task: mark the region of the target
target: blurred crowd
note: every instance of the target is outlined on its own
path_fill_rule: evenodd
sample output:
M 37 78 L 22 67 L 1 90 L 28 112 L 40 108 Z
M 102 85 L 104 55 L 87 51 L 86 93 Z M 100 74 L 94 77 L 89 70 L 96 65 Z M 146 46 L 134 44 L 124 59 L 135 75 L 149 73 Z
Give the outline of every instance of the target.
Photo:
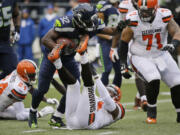
M 41 39 L 49 30 L 49 29 L 53 27 L 54 22 L 58 16 L 68 15 L 72 14 L 72 8 L 76 7 L 79 3 L 86 2 L 95 4 L 100 0 L 18 0 L 21 10 L 22 14 L 20 39 L 18 43 L 17 44 L 17 51 L 19 60 L 27 58 L 28 59 L 33 59 L 34 61 L 32 46 L 34 42 L 35 39 L 38 39 L 38 42 L 36 42 L 36 49 L 38 45 L 39 47 L 40 48 L 41 48 L 40 52 L 44 51 L 44 48 L 39 39 Z M 161 7 L 170 8 L 173 13 L 175 19 L 180 25 L 180 0 L 160 0 L 159 3 Z

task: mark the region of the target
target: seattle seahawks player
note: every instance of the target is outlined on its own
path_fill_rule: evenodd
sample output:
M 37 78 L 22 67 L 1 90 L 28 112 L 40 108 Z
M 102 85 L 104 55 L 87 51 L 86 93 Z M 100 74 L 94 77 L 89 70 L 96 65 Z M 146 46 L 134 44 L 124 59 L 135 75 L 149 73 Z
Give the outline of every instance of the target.
M 36 110 L 40 103 L 44 94 L 48 91 L 50 82 L 56 69 L 54 65 L 47 59 L 47 54 L 57 45 L 56 40 L 60 38 L 61 37 L 63 38 L 67 38 L 73 40 L 76 45 L 77 46 L 84 35 L 87 34 L 90 36 L 92 36 L 98 33 L 102 32 L 111 34 L 115 34 L 117 33 L 122 29 L 120 24 L 117 28 L 105 28 L 104 22 L 99 19 L 96 18 L 98 17 L 94 14 L 95 12 L 94 8 L 90 5 L 86 3 L 82 4 L 79 4 L 79 6 L 73 9 L 73 15 L 71 16 L 64 16 L 57 19 L 55 23 L 53 28 L 42 38 L 42 43 L 45 45 L 47 53 L 43 58 L 43 60 L 41 64 L 40 71 L 39 79 L 38 90 L 33 93 L 32 104 L 32 108 L 31 106 L 30 113 L 29 126 L 32 127 L 37 127 L 37 120 L 36 116 L 37 110 Z M 69 49 L 69 51 L 63 54 L 62 55 L 61 57 L 63 65 L 77 78 L 80 76 L 78 66 L 74 59 L 75 52 Z M 60 126 L 64 126 L 64 124 L 61 119 L 61 117 L 65 110 L 65 97 L 64 99 L 63 97 L 64 101 L 60 103 L 60 105 L 57 110 L 52 117 L 50 121 L 50 125 Z M 66 81 L 62 83 L 66 84 Z
M 0 0 L 0 68 L 3 72 L 0 75 L 0 80 L 9 74 L 16 68 L 17 64 L 17 57 L 12 47 L 11 45 L 10 47 L 10 31 L 11 19 L 13 19 L 13 21 L 15 28 L 15 32 L 13 32 L 14 36 L 12 40 L 13 42 L 18 40 L 19 39 L 20 23 L 20 18 L 19 9 L 17 5 L 16 0 Z
M 108 35 L 100 34 L 98 34 L 98 41 L 100 44 L 100 52 L 103 68 L 104 71 L 103 71 L 101 79 L 104 85 L 107 86 L 109 82 L 109 75 L 113 66 L 113 68 L 115 72 L 113 82 L 113 84 L 119 87 L 121 86 L 122 78 L 120 67 L 120 61 L 118 60 L 114 62 L 111 61 L 111 57 L 108 57 L 110 56 L 106 54 L 110 54 L 110 50 L 113 51 L 117 51 L 113 49 L 118 49 L 116 48 L 111 48 L 112 40 L 112 36 Z M 96 5 L 98 14 L 100 18 L 104 20 L 105 25 L 109 27 L 115 27 L 118 25 L 119 19 L 119 13 L 118 9 L 117 9 L 120 2 L 119 0 L 108 0 L 107 2 L 105 1 L 101 1 Z
M 64 46 L 68 45 L 66 43 L 62 43 L 53 49 L 51 53 L 48 55 L 48 59 L 53 63 L 58 71 L 60 78 L 65 81 L 68 85 L 67 90 L 66 109 L 65 116 L 67 124 L 67 128 L 71 130 L 72 129 L 97 129 L 102 128 L 111 124 L 123 118 L 125 114 L 125 110 L 122 104 L 120 104 L 119 100 L 121 95 L 114 89 L 113 85 L 111 88 L 107 87 L 108 88 L 105 87 L 98 76 L 95 71 L 90 70 L 90 65 L 88 61 L 88 55 L 85 48 L 84 50 L 86 51 L 81 51 L 80 53 L 81 57 L 81 65 L 82 69 L 81 74 L 84 84 L 83 89 L 81 94 L 80 90 L 81 86 L 78 80 L 74 78 L 70 72 L 64 67 L 61 61 L 61 56 L 59 56 L 63 50 Z M 96 96 L 95 92 L 96 88 L 94 87 L 94 83 L 93 79 L 92 74 L 94 75 L 95 84 L 96 84 L 98 92 L 100 96 L 100 97 Z M 85 44 L 86 47 L 88 42 L 86 40 L 81 44 Z

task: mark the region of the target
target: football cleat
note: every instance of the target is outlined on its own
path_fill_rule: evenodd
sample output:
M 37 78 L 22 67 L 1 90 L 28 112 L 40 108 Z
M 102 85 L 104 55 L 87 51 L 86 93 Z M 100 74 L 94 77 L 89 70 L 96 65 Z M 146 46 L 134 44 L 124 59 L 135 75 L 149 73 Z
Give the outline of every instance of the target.
M 141 106 L 141 99 L 140 99 L 136 97 L 135 96 L 134 108 L 133 106 L 134 110 L 138 110 Z
M 180 123 L 180 112 L 178 112 L 177 115 L 177 120 L 176 118 L 177 123 Z
M 30 128 L 37 128 L 38 127 L 37 124 L 37 111 L 34 112 L 30 109 L 29 115 L 28 124 Z
M 151 124 L 156 124 L 157 123 L 156 118 L 152 118 L 148 117 L 146 120 L 146 123 Z
M 62 120 L 62 118 L 54 116 L 53 114 L 49 122 L 47 123 L 51 126 L 56 127 L 62 127 L 66 126 Z
M 148 107 L 147 105 L 147 101 L 146 100 L 142 100 L 144 101 L 141 101 L 141 107 L 144 112 L 146 112 Z

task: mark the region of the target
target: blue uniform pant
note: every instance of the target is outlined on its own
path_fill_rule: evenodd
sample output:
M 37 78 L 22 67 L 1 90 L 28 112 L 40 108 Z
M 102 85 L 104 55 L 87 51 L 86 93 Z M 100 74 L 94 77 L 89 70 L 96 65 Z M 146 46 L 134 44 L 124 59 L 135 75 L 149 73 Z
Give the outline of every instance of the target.
M 33 60 L 32 46 L 31 44 L 29 45 L 18 45 L 18 59 L 19 61 L 23 59 L 29 59 Z
M 119 60 L 114 63 L 111 60 L 109 56 L 110 51 L 111 47 L 111 43 L 113 42 L 107 40 L 101 39 L 99 37 L 100 48 L 100 52 L 101 60 L 103 67 L 103 71 L 101 79 L 104 85 L 107 86 L 109 83 L 109 75 L 113 67 L 115 73 L 114 75 L 113 84 L 114 84 L 119 87 L 121 86 L 122 81 L 122 77 L 120 67 L 120 62 Z
M 15 70 L 18 62 L 17 61 L 17 57 L 12 47 L 8 45 L 4 44 L 6 45 L 0 45 L 0 70 L 2 70 L 2 72 L 0 74 L 0 79 L 2 79 L 8 75 L 14 70 Z
M 38 107 L 40 103 L 43 98 L 44 94 L 47 93 L 50 85 L 50 83 L 56 70 L 54 65 L 48 60 L 46 55 L 44 55 L 43 58 L 40 68 L 39 77 L 38 86 L 38 90 L 33 92 L 32 101 L 32 106 L 33 108 L 37 108 Z M 72 73 L 78 80 L 80 76 L 80 74 L 77 62 L 74 60 L 74 56 L 65 56 L 61 58 L 63 65 Z M 60 102 L 60 104 L 57 110 L 62 113 L 66 112 L 65 111 L 65 96 L 63 96 Z M 63 83 L 66 87 L 66 82 L 64 82 Z

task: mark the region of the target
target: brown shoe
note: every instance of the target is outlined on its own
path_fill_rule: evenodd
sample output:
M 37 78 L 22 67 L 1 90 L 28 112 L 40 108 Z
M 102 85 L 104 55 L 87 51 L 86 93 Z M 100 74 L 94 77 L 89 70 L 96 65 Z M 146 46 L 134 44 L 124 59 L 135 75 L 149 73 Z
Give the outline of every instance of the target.
M 134 110 L 136 110 L 140 109 L 141 105 L 141 99 L 136 97 L 135 96 L 134 104 L 134 108 L 133 106 Z

